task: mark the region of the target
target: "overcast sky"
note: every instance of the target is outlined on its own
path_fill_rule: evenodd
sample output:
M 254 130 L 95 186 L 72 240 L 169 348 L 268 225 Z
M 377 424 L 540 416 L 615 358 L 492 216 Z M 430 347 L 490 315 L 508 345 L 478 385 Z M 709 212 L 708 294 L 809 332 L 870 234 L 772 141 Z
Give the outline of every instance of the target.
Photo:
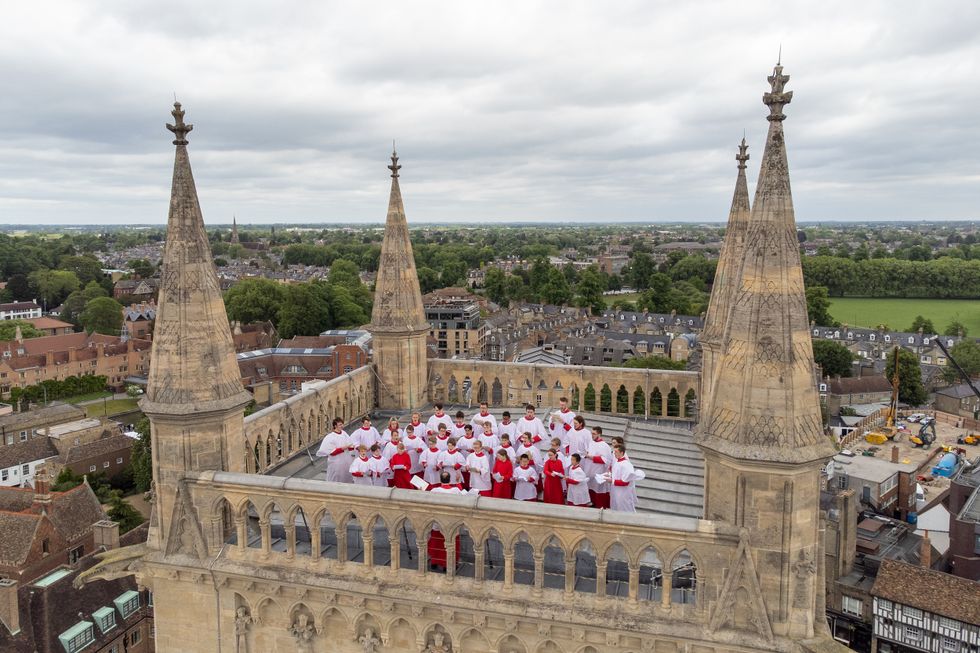
M 797 220 L 976 219 L 980 210 L 980 2 L 958 2 L 551 2 L 303 2 L 74 0 L 6 3 L 0 29 L 0 63 L 5 85 L 0 97 L 0 223 L 160 223 L 166 220 L 173 158 L 172 134 L 165 130 L 175 92 L 187 111 L 191 159 L 207 223 L 242 222 L 381 222 L 386 212 L 390 142 L 395 137 L 402 161 L 402 189 L 409 221 L 713 221 L 726 219 L 736 171 L 734 157 L 743 129 L 750 145 L 749 182 L 754 187 L 767 123 L 761 97 L 780 45 L 794 98 L 785 122 Z

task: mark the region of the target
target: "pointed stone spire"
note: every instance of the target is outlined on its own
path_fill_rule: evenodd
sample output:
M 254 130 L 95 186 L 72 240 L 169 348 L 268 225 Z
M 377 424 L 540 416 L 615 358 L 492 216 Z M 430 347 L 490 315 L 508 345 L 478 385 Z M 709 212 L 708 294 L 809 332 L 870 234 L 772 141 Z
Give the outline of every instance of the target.
M 430 327 L 425 315 L 399 184 L 399 166 L 397 152 L 393 151 L 390 166 L 392 180 L 387 217 L 378 270 L 370 330 L 373 342 L 372 356 L 379 379 L 378 406 L 385 409 L 413 409 L 424 404 L 427 379 L 427 357 L 426 340 Z
M 399 171 L 402 167 L 398 162 L 397 152 L 393 151 L 390 166 L 392 181 L 385 229 L 376 282 L 375 298 L 372 314 L 371 328 L 372 332 L 409 333 L 429 330 L 422 302 L 420 288 L 399 185 Z
M 739 268 L 743 257 L 746 231 L 750 216 L 750 207 L 745 170 L 749 156 L 747 152 L 748 146 L 743 136 L 736 158 L 738 172 L 723 244 L 715 276 L 701 340 L 702 348 L 702 372 L 701 403 L 703 407 L 709 400 L 712 389 L 713 367 L 725 330 L 726 319 L 730 315 L 733 287 L 728 278 Z
M 187 153 L 187 135 L 194 126 L 185 123 L 180 103 L 175 103 L 172 113 L 175 123 L 166 125 L 175 135 L 176 148 L 166 242 L 163 255 L 159 302 L 157 309 L 147 391 L 143 403 L 144 412 L 163 414 L 190 414 L 230 408 L 248 403 L 251 397 L 243 388 L 224 306 Z
M 717 292 L 729 301 L 721 303 L 726 315 L 712 310 L 705 330 L 718 335 L 718 354 L 712 365 L 708 396 L 703 401 L 696 437 L 701 446 L 735 459 L 786 462 L 810 462 L 830 456 L 834 451 L 823 431 L 819 400 L 814 380 L 812 351 L 783 132 L 783 109 L 793 96 L 783 88 L 789 77 L 782 74 L 782 65 L 777 65 L 769 79 L 772 89 L 762 100 L 770 108 L 769 127 L 755 198 L 747 224 L 739 261 L 730 256 L 725 264 L 731 267 L 717 284 Z
M 230 241 L 233 244 L 238 244 L 240 243 L 238 231 L 237 226 L 237 221 L 236 216 L 233 215 L 233 223 Z

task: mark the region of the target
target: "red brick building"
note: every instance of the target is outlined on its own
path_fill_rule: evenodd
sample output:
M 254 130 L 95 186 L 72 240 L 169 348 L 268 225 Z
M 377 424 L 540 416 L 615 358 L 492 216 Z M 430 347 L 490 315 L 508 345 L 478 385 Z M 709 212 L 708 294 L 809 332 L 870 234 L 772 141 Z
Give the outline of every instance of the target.
M 11 388 L 34 385 L 48 379 L 61 380 L 71 376 L 98 375 L 106 376 L 108 386 L 122 388 L 125 379 L 130 376 L 145 376 L 148 372 L 151 342 L 147 340 L 129 339 L 99 334 L 87 334 L 83 332 L 4 342 L 0 343 L 0 399 L 9 397 Z
M 62 565 L 73 565 L 84 555 L 94 550 L 94 525 L 106 518 L 97 498 L 89 486 L 85 483 L 65 492 L 50 492 L 50 477 L 40 469 L 34 479 L 35 489 L 0 488 L 0 576 L 22 582 L 28 582 Z

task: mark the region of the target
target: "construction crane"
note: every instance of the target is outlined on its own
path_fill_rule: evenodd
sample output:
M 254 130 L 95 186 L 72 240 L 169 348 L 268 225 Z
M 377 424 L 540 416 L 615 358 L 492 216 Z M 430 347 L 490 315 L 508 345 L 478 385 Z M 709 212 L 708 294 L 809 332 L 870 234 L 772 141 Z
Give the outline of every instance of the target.
M 894 352 L 894 369 L 892 381 L 892 394 L 889 406 L 886 411 L 884 424 L 873 429 L 866 434 L 865 439 L 868 442 L 875 445 L 881 445 L 895 438 L 899 431 L 896 425 L 899 385 L 899 347 L 895 345 Z
M 950 354 L 945 345 L 943 344 L 941 336 L 937 336 L 935 341 L 942 351 L 948 360 L 954 367 L 971 391 L 980 399 L 980 392 L 964 369 L 959 364 Z M 974 419 L 978 419 L 977 411 L 974 411 Z

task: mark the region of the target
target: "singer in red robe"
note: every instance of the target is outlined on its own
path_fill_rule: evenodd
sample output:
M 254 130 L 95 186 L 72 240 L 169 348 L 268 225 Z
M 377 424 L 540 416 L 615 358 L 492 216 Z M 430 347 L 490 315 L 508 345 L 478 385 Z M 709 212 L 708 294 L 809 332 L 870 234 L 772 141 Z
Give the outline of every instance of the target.
M 496 498 L 504 498 L 508 499 L 512 498 L 512 489 L 513 465 L 506 450 L 500 449 L 497 453 L 496 460 L 493 467 L 491 475 L 493 479 L 493 485 L 492 496 Z
M 548 459 L 544 462 L 543 471 L 544 480 L 543 485 L 543 502 L 548 503 L 563 505 L 565 502 L 563 494 L 563 488 L 562 481 L 564 473 L 564 467 L 561 461 L 557 457 L 557 452 L 552 448 L 548 453 Z M 555 475 L 556 473 L 562 476 Z
M 397 488 L 406 489 L 415 489 L 410 480 L 412 477 L 411 471 L 412 460 L 401 441 L 396 446 L 398 451 L 390 457 L 390 465 L 393 472 L 393 486 Z

